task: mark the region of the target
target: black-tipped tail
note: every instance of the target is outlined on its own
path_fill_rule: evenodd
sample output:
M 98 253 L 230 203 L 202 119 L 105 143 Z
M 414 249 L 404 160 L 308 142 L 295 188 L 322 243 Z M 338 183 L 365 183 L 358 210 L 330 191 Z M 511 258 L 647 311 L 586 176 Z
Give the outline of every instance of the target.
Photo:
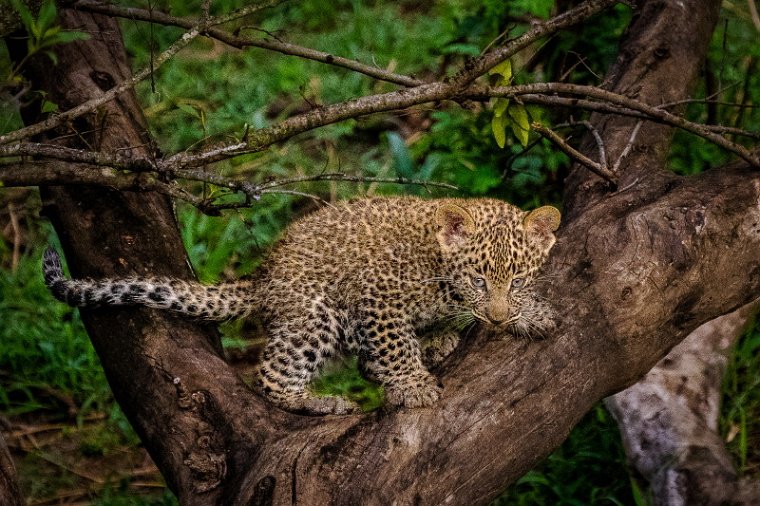
M 42 266 L 45 283 L 57 299 L 66 302 L 65 285 L 65 280 L 60 258 L 58 252 L 54 249 L 49 247 L 44 251 Z

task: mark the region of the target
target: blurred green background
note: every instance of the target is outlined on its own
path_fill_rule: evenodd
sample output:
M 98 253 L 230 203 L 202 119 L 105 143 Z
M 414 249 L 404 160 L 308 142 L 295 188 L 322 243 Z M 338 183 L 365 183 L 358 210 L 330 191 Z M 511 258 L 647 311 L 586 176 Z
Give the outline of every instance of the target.
M 57 241 L 48 223 L 39 217 L 40 203 L 36 189 L 0 189 L 0 422 L 17 462 L 25 491 L 31 504 L 176 504 L 114 401 L 76 311 L 54 301 L 43 284 L 39 266 L 43 247 Z M 526 149 L 508 134 L 505 149 L 498 149 L 491 132 L 491 113 L 487 106 L 443 103 L 390 114 L 377 114 L 312 131 L 260 153 L 241 157 L 217 167 L 223 173 L 257 181 L 334 172 L 450 182 L 460 187 L 459 193 L 428 187 L 364 183 L 319 182 L 286 187 L 327 201 L 359 195 L 397 193 L 502 197 L 526 208 L 548 203 L 561 205 L 562 183 L 570 165 L 566 156 L 532 134 Z M 312 107 L 396 88 L 346 70 L 253 48 L 241 52 L 210 40 L 198 39 L 154 74 L 155 90 L 147 80 L 136 88 L 160 150 L 169 154 L 240 137 L 246 128 L 264 127 Z M 525 31 L 533 21 L 547 18 L 557 7 L 547 0 L 484 1 L 465 0 L 376 2 L 303 0 L 287 2 L 236 22 L 242 33 L 296 43 L 427 80 L 450 74 L 506 31 L 510 37 Z M 499 505 L 589 504 L 650 504 L 650 499 L 626 466 L 617 428 L 601 404 L 584 418 L 562 447 L 493 502 Z M 287 222 L 319 205 L 311 198 L 289 194 L 271 194 L 247 208 L 211 218 L 180 202 L 177 210 L 187 251 L 200 279 L 207 283 L 251 273 Z M 757 65 L 760 46 L 745 7 L 725 3 L 696 96 L 710 96 L 722 104 L 691 103 L 685 112 L 690 119 L 759 130 Z M 516 82 L 562 81 L 598 85 L 618 51 L 618 40 L 630 19 L 630 8 L 620 5 L 583 25 L 541 41 L 512 60 Z M 737 346 L 725 379 L 721 428 L 741 472 L 760 476 L 760 412 L 760 327 L 753 323 Z M 145 67 L 152 56 L 179 38 L 182 30 L 122 20 L 125 41 L 135 70 Z M 728 161 L 730 157 L 713 145 L 679 131 L 670 156 L 672 169 L 688 175 Z M 382 393 L 361 379 L 351 359 L 329 371 L 314 388 L 352 396 L 370 410 L 382 402 Z M 244 375 L 251 375 L 250 360 L 262 340 L 256 322 L 235 322 L 222 326 L 227 353 Z M 152 7 L 180 16 L 199 16 L 201 1 L 155 0 Z M 0 134 L 21 125 L 13 103 L 0 103 Z M 553 125 L 568 121 L 567 111 L 530 108 L 531 115 Z M 239 0 L 214 0 L 211 14 L 227 13 L 247 3 Z M 0 76 L 13 76 L 5 48 L 0 45 Z M 578 138 L 582 129 L 562 129 L 563 135 Z M 148 2 L 118 2 L 147 9 Z M 219 191 L 198 186 L 197 191 Z

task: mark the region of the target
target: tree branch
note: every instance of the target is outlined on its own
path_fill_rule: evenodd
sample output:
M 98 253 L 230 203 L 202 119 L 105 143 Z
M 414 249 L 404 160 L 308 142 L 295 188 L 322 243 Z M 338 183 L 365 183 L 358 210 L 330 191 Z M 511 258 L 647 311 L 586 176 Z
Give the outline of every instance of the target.
M 531 128 L 548 139 L 569 156 L 583 165 L 593 172 L 606 180 L 616 188 L 617 183 L 615 174 L 610 171 L 608 167 L 592 160 L 583 154 L 573 148 L 555 132 L 539 123 L 533 122 Z
M 223 210 L 249 207 L 265 194 L 293 194 L 315 198 L 315 196 L 291 190 L 279 189 L 283 186 L 306 182 L 339 181 L 359 183 L 365 182 L 436 187 L 457 190 L 456 186 L 441 182 L 410 179 L 401 177 L 385 178 L 337 173 L 329 173 L 293 178 L 268 180 L 262 183 L 253 183 L 211 173 L 201 169 L 181 169 L 171 172 L 158 173 L 152 170 L 130 173 L 122 172 L 106 167 L 84 163 L 67 163 L 44 161 L 0 164 L 0 182 L 7 187 L 51 185 L 97 185 L 122 191 L 147 192 L 153 191 L 189 203 L 206 214 L 217 215 Z M 203 182 L 235 192 L 208 198 L 200 198 L 175 183 L 179 180 Z M 244 201 L 216 203 L 227 199 L 235 193 L 241 194 Z
M 725 127 L 718 126 L 717 128 L 689 121 L 662 108 L 649 105 L 642 101 L 630 98 L 623 95 L 591 86 L 576 85 L 568 83 L 534 83 L 532 84 L 492 88 L 487 90 L 483 90 L 481 98 L 490 97 L 502 97 L 509 98 L 520 95 L 521 100 L 527 103 L 542 103 L 548 105 L 566 104 L 570 106 L 591 109 L 590 103 L 586 102 L 580 103 L 576 100 L 568 100 L 564 101 L 549 95 L 556 93 L 590 97 L 618 107 L 603 111 L 642 118 L 683 129 L 708 140 L 740 157 L 756 167 L 760 167 L 760 157 L 742 145 L 730 141 L 713 130 L 725 132 Z M 754 132 L 742 131 L 742 134 L 754 138 L 760 134 Z M 624 110 L 640 112 L 641 115 L 626 114 Z M 477 98 L 476 93 L 470 93 L 469 98 Z M 603 112 L 601 107 L 596 110 Z
M 718 430 L 722 380 L 731 347 L 741 334 L 748 320 L 757 310 L 758 300 L 734 312 L 706 323 L 694 331 L 681 342 L 640 381 L 631 387 L 605 400 L 606 404 L 617 420 L 629 460 L 638 472 L 651 483 L 656 504 L 664 505 L 685 504 L 752 504 L 757 500 L 760 484 L 740 483 L 730 455 Z M 750 496 L 750 488 L 755 490 Z

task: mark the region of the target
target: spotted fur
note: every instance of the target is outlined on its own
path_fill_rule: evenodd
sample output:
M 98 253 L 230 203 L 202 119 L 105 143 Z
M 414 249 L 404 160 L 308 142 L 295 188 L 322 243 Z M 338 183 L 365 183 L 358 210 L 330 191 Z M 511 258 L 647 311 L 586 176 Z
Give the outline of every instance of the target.
M 428 406 L 438 399 L 442 388 L 426 366 L 436 366 L 458 345 L 458 330 L 478 321 L 505 329 L 518 336 L 540 336 L 554 325 L 548 307 L 534 294 L 536 275 L 554 242 L 554 232 L 559 224 L 559 212 L 550 206 L 526 213 L 506 203 L 490 199 L 462 199 L 373 198 L 327 207 L 290 225 L 253 281 L 239 281 L 213 286 L 169 278 L 135 278 L 92 280 L 65 280 L 56 251 L 45 252 L 43 268 L 46 283 L 57 298 L 75 306 L 139 304 L 208 319 L 222 320 L 258 311 L 264 318 L 269 337 L 261 363 L 258 385 L 271 401 L 287 410 L 316 414 L 353 412 L 357 407 L 341 397 L 315 395 L 307 388 L 326 360 L 338 354 L 357 353 L 363 374 L 384 386 L 388 403 L 410 407 Z

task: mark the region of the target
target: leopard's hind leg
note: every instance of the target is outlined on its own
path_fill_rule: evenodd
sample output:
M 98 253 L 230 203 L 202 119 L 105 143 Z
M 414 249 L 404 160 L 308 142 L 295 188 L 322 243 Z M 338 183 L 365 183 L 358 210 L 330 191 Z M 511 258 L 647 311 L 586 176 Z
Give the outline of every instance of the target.
M 309 308 L 297 318 L 290 319 L 282 318 L 275 321 L 268 327 L 269 339 L 264 351 L 259 373 L 259 384 L 262 391 L 273 403 L 286 410 L 294 412 L 314 415 L 337 414 L 346 414 L 359 411 L 357 404 L 338 396 L 318 396 L 309 390 L 309 386 L 327 360 L 334 356 L 341 346 L 338 340 L 342 333 L 339 321 L 332 310 L 317 302 L 311 304 Z

